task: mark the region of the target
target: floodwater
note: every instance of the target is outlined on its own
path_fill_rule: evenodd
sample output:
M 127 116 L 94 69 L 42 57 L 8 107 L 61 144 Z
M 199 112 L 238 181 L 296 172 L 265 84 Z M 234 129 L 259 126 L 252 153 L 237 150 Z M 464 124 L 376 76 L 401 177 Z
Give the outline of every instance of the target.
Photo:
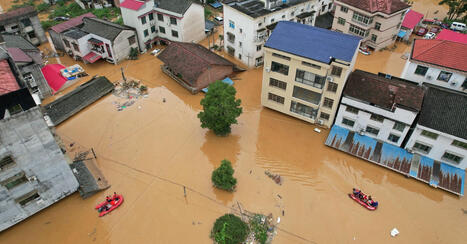
M 196 116 L 202 107 L 198 105 L 204 94 L 192 95 L 160 71 L 161 62 L 155 57 L 145 53 L 140 59 L 115 65 L 100 61 L 91 65 L 80 64 L 90 75 L 101 74 L 113 82 L 121 78 L 120 66 L 124 68 L 125 76 L 139 79 L 149 87 L 149 96 L 119 112 L 112 103 L 121 99 L 110 94 L 60 125 L 56 131 L 67 144 L 73 142 L 79 147 L 95 149 L 98 163 L 113 187 L 84 201 L 76 193 L 21 223 L 0 234 L 0 243 L 210 243 L 209 234 L 215 219 L 223 214 L 239 209 L 281 217 L 274 243 L 420 243 L 466 243 L 467 200 L 372 164 L 325 146 L 326 130 L 316 134 L 312 125 L 262 107 L 260 103 L 262 69 L 252 69 L 237 75 L 234 79 L 237 96 L 242 99 L 243 114 L 238 118 L 238 125 L 232 125 L 232 134 L 226 137 L 218 137 L 202 127 Z M 225 158 L 232 162 L 238 182 L 236 193 L 226 193 L 213 188 L 210 179 L 211 172 Z M 125 201 L 121 207 L 101 219 L 93 207 L 114 191 L 124 194 Z M 380 202 L 380 209 L 371 213 L 347 197 L 353 186 L 369 193 Z M 264 174 L 265 169 L 284 177 L 283 185 L 278 185 Z M 68 56 L 59 59 L 66 66 L 75 63 Z M 395 226 L 401 233 L 393 239 L 389 233 Z M 373 71 L 379 68 L 368 62 L 365 70 Z M 380 56 L 367 56 L 384 59 L 385 50 Z

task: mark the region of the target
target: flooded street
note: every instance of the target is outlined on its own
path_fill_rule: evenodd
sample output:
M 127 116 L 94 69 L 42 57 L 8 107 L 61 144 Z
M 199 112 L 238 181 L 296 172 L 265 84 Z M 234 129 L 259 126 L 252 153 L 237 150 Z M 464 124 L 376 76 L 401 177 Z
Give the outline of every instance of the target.
M 238 118 L 238 125 L 232 125 L 232 134 L 227 137 L 218 137 L 201 127 L 197 115 L 203 94 L 193 95 L 160 71 L 160 59 L 145 53 L 139 59 L 114 65 L 101 61 L 89 65 L 79 64 L 91 75 L 84 78 L 81 83 L 96 74 L 105 76 L 112 81 L 121 79 L 120 67 L 124 68 L 125 76 L 141 80 L 149 89 L 149 96 L 138 100 L 134 105 L 118 112 L 113 102 L 122 100 L 113 95 L 106 96 L 60 125 L 56 131 L 67 144 L 74 142 L 78 147 L 95 149 L 98 163 L 112 187 L 84 201 L 76 193 L 21 223 L 0 234 L 0 243 L 212 243 L 209 234 L 215 219 L 226 213 L 238 210 L 238 206 L 249 211 L 281 217 L 274 243 L 394 243 L 466 243 L 467 200 L 388 170 L 323 145 L 329 131 L 313 132 L 315 126 L 262 107 L 260 101 L 262 68 L 249 70 L 233 77 L 238 98 L 242 99 L 243 114 Z M 384 72 L 399 76 L 405 61 L 399 57 L 410 49 L 406 44 L 400 44 L 394 52 L 385 51 L 366 56 L 359 54 L 356 67 L 373 72 Z M 236 193 L 228 193 L 217 190 L 211 184 L 211 172 L 225 158 L 232 162 L 238 182 Z M 101 219 L 93 207 L 114 191 L 123 194 L 125 201 L 121 207 Z M 378 211 L 370 212 L 347 197 L 353 186 L 371 194 L 380 204 Z M 265 175 L 265 169 L 284 177 L 284 184 L 278 185 Z M 66 66 L 76 63 L 69 57 L 49 58 L 49 63 L 60 62 Z M 401 232 L 397 237 L 391 238 L 389 232 L 395 227 Z M 184 198 L 184 185 L 188 194 Z

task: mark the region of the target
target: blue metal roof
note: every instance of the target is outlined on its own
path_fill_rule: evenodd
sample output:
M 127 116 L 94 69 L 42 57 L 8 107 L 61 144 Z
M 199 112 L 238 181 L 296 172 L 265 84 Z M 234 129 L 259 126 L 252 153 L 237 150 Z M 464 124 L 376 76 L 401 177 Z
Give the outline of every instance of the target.
M 293 22 L 285 21 L 280 21 L 275 28 L 265 45 L 267 47 L 318 61 L 325 63 L 330 63 L 332 58 L 341 60 L 351 62 L 356 50 L 359 46 L 361 38 L 354 36 L 311 26 Z

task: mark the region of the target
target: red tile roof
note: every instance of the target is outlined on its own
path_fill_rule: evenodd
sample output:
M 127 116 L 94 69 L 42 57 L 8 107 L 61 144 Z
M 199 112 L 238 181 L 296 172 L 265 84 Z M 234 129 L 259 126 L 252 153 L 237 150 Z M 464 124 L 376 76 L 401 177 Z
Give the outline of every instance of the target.
M 121 7 L 133 10 L 139 10 L 140 7 L 145 3 L 144 1 L 132 0 L 126 0 L 122 3 L 120 3 L 120 7 Z
M 391 14 L 410 7 L 411 6 L 399 0 L 338 0 L 341 2 L 366 11 L 371 13 L 380 12 L 387 14 Z
M 1 60 L 0 63 L 0 95 L 6 94 L 20 89 L 19 85 L 14 75 L 11 70 L 7 60 Z
M 15 62 L 25 62 L 27 63 L 32 62 L 32 58 L 25 53 L 25 52 L 18 48 L 14 47 L 9 47 L 11 48 L 7 48 L 10 55 Z
M 81 20 L 85 17 L 89 17 L 92 18 L 97 17 L 93 14 L 91 13 L 87 13 L 73 18 L 69 20 L 51 27 L 52 30 L 58 33 L 60 33 L 73 27 L 75 27 L 83 23 L 83 20 Z
M 415 11 L 411 10 L 409 10 L 405 16 L 403 21 L 401 26 L 409 29 L 412 29 L 423 19 L 424 15 Z
M 7 13 L 0 14 L 0 21 L 7 20 L 11 18 L 13 18 L 29 14 L 33 13 L 37 13 L 36 12 L 35 8 L 31 6 L 26 6 L 28 7 L 19 8 L 11 11 L 5 12 Z
M 435 39 L 440 40 L 445 40 L 463 43 L 463 44 L 467 44 L 467 34 L 465 34 L 461 33 L 446 29 L 442 29 L 440 33 L 437 35 Z
M 462 71 L 467 73 L 467 44 L 456 42 L 449 41 L 445 40 L 434 40 L 416 39 L 414 43 L 412 51 L 411 59 L 422 62 L 427 63 Z

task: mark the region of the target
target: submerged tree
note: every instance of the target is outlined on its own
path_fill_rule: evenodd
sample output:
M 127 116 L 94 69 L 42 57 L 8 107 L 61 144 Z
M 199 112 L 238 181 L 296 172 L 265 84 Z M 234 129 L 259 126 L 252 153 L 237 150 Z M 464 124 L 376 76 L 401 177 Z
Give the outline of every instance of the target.
M 215 187 L 228 191 L 233 191 L 237 182 L 236 178 L 233 177 L 234 170 L 231 165 L 230 161 L 224 159 L 224 160 L 221 161 L 221 165 L 216 169 L 212 172 L 212 176 L 211 178 L 213 183 Z
M 211 237 L 215 240 L 216 243 L 221 244 L 236 244 L 243 243 L 246 239 L 249 233 L 249 226 L 238 217 L 232 214 L 226 214 L 218 218 L 215 223 L 211 233 Z
M 231 124 L 237 124 L 237 118 L 242 112 L 242 108 L 240 107 L 241 101 L 240 99 L 235 99 L 236 92 L 235 88 L 221 81 L 217 81 L 209 85 L 207 94 L 201 101 L 201 105 L 203 106 L 203 110 L 198 115 L 199 120 L 200 118 L 202 128 L 210 128 L 216 135 L 223 136 L 228 135 L 231 131 Z

